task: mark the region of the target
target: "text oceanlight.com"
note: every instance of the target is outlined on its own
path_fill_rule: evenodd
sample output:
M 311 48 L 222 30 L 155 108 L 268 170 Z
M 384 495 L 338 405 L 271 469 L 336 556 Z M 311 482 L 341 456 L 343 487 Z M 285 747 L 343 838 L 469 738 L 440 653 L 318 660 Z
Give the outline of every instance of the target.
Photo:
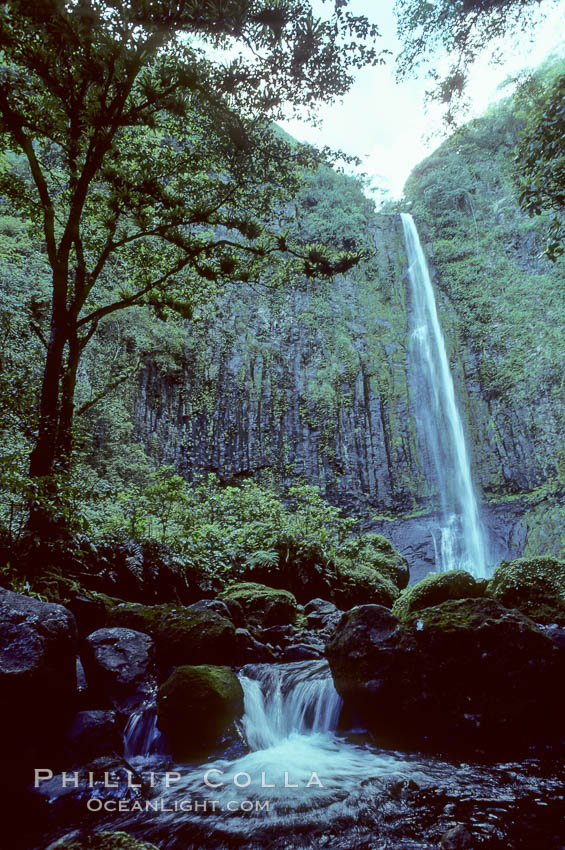
M 87 799 L 86 806 L 90 812 L 119 813 L 125 813 L 140 812 L 144 813 L 157 812 L 190 812 L 202 814 L 224 812 L 269 812 L 269 800 L 244 800 L 240 801 L 232 800 L 225 802 L 209 799 L 192 799 L 170 800 L 161 797 L 153 800 L 104 800 L 97 798 Z

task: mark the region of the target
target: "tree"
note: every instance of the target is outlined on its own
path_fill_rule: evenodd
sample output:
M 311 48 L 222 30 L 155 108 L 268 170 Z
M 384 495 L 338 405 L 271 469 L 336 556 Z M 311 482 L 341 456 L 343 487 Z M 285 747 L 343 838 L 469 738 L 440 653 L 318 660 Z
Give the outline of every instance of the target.
M 541 5 L 541 0 L 432 0 L 396 0 L 398 31 L 403 47 L 398 59 L 398 73 L 401 80 L 419 67 L 428 66 L 428 73 L 434 83 L 434 88 L 428 95 L 446 105 L 446 122 L 453 125 L 457 113 L 465 104 L 464 98 L 469 68 L 487 44 L 492 51 L 492 42 L 513 33 L 526 31 L 535 24 Z M 437 70 L 439 56 L 449 54 L 450 65 L 446 73 L 440 74 Z M 551 4 L 559 0 L 545 0 L 544 10 Z M 495 50 L 494 59 L 499 54 Z
M 546 210 L 554 213 L 549 230 L 546 253 L 550 259 L 554 260 L 565 251 L 565 75 L 561 74 L 547 87 L 541 104 L 531 109 L 525 132 L 516 154 L 517 178 L 521 206 L 530 216 L 539 215 Z
M 67 473 L 71 462 L 75 388 L 80 357 L 102 321 L 117 311 L 145 304 L 162 316 L 172 309 L 189 318 L 197 301 L 210 298 L 224 283 L 254 279 L 272 254 L 281 253 L 295 261 L 305 275 L 330 274 L 349 268 L 359 257 L 345 253 L 333 258 L 316 246 L 301 250 L 284 236 L 285 206 L 319 156 L 313 149 L 288 143 L 271 125 L 288 107 L 315 116 L 316 103 L 343 95 L 352 81 L 351 70 L 380 60 L 374 45 L 377 30 L 363 17 L 348 12 L 348 0 L 337 0 L 328 21 L 316 21 L 306 0 L 79 0 L 8 0 L 0 7 L 0 129 L 5 147 L 24 155 L 28 173 L 3 172 L 0 192 L 40 230 L 52 277 L 50 315 L 46 326 L 33 325 L 45 348 L 37 436 L 30 460 L 30 474 L 39 491 L 30 520 L 31 530 L 45 536 L 53 523 L 45 504 L 53 502 L 57 475 Z

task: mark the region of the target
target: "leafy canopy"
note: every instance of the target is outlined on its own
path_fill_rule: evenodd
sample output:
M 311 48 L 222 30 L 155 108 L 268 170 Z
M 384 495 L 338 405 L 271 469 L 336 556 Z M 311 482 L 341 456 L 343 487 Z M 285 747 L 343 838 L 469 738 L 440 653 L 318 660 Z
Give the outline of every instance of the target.
M 286 104 L 311 110 L 320 98 L 331 99 L 347 90 L 353 68 L 378 59 L 371 42 L 376 33 L 364 18 L 354 18 L 340 4 L 329 21 L 315 22 L 309 4 L 294 0 L 273 6 L 255 2 L 198 2 L 194 0 L 120 2 L 42 0 L 33 4 L 11 0 L 0 11 L 0 47 L 2 54 L 1 126 L 5 144 L 26 154 L 35 191 L 32 195 L 28 179 L 5 172 L 1 192 L 42 227 L 49 263 L 65 280 L 58 293 L 85 338 L 103 315 L 139 302 L 190 311 L 195 279 L 206 295 L 209 281 L 247 279 L 255 272 L 254 262 L 274 250 L 287 247 L 282 238 L 268 242 L 263 226 L 298 184 L 303 169 L 315 161 L 314 151 L 291 145 L 273 133 L 270 120 L 281 115 Z M 344 51 L 343 40 L 352 37 Z
M 434 84 L 434 89 L 428 95 L 446 105 L 446 122 L 453 125 L 457 114 L 465 105 L 465 93 L 469 68 L 478 56 L 488 47 L 494 60 L 500 59 L 500 45 L 497 40 L 510 35 L 527 32 L 540 18 L 541 0 L 431 0 L 396 0 L 398 35 L 404 45 L 398 59 L 398 75 L 402 79 L 424 66 Z M 445 72 L 438 70 L 447 54 L 449 66 Z M 549 5 L 556 4 L 559 0 L 545 0 L 542 12 L 546 11 Z

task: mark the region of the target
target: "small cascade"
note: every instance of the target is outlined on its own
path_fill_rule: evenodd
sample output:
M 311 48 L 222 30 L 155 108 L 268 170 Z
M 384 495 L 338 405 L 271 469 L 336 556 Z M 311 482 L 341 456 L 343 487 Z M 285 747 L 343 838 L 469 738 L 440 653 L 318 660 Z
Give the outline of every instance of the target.
M 157 714 L 155 705 L 145 705 L 132 713 L 124 730 L 124 752 L 126 757 L 145 756 L 166 753 L 165 738 L 157 727 Z
M 408 259 L 412 298 L 412 317 L 411 352 L 413 364 L 415 390 L 417 394 L 416 413 L 420 435 L 431 462 L 430 473 L 434 480 L 430 481 L 438 490 L 442 514 L 441 525 L 433 535 L 436 552 L 436 561 L 440 570 L 465 569 L 477 577 L 487 577 L 486 542 L 479 515 L 462 421 L 458 408 L 443 335 L 439 321 L 434 293 L 425 257 L 412 216 L 405 213 L 401 215 Z
M 249 665 L 243 669 L 240 677 L 245 699 L 245 710 L 243 724 L 248 744 L 253 751 L 277 745 L 292 733 L 329 732 L 337 728 L 342 701 L 334 687 L 327 661 L 321 660 L 278 665 Z

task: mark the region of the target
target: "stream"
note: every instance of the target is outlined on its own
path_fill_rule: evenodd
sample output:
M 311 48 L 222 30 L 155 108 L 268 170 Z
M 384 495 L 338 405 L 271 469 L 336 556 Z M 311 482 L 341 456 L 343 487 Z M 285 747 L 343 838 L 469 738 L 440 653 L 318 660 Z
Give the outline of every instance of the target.
M 461 763 L 432 756 L 375 748 L 363 730 L 340 728 L 341 700 L 334 688 L 327 663 L 323 660 L 276 665 L 248 665 L 239 673 L 245 697 L 245 713 L 240 726 L 247 750 L 198 764 L 175 765 L 165 753 L 166 743 L 156 728 L 152 709 L 131 717 L 126 737 L 128 761 L 143 777 L 151 776 L 154 787 L 139 801 L 123 793 L 125 811 L 104 816 L 104 811 L 92 816 L 96 829 L 122 829 L 165 850 L 260 848 L 331 848 L 335 850 L 429 850 L 440 847 L 442 835 L 462 823 L 473 837 L 470 847 L 511 850 L 558 850 L 565 847 L 564 773 L 562 763 L 537 757 L 518 763 Z

